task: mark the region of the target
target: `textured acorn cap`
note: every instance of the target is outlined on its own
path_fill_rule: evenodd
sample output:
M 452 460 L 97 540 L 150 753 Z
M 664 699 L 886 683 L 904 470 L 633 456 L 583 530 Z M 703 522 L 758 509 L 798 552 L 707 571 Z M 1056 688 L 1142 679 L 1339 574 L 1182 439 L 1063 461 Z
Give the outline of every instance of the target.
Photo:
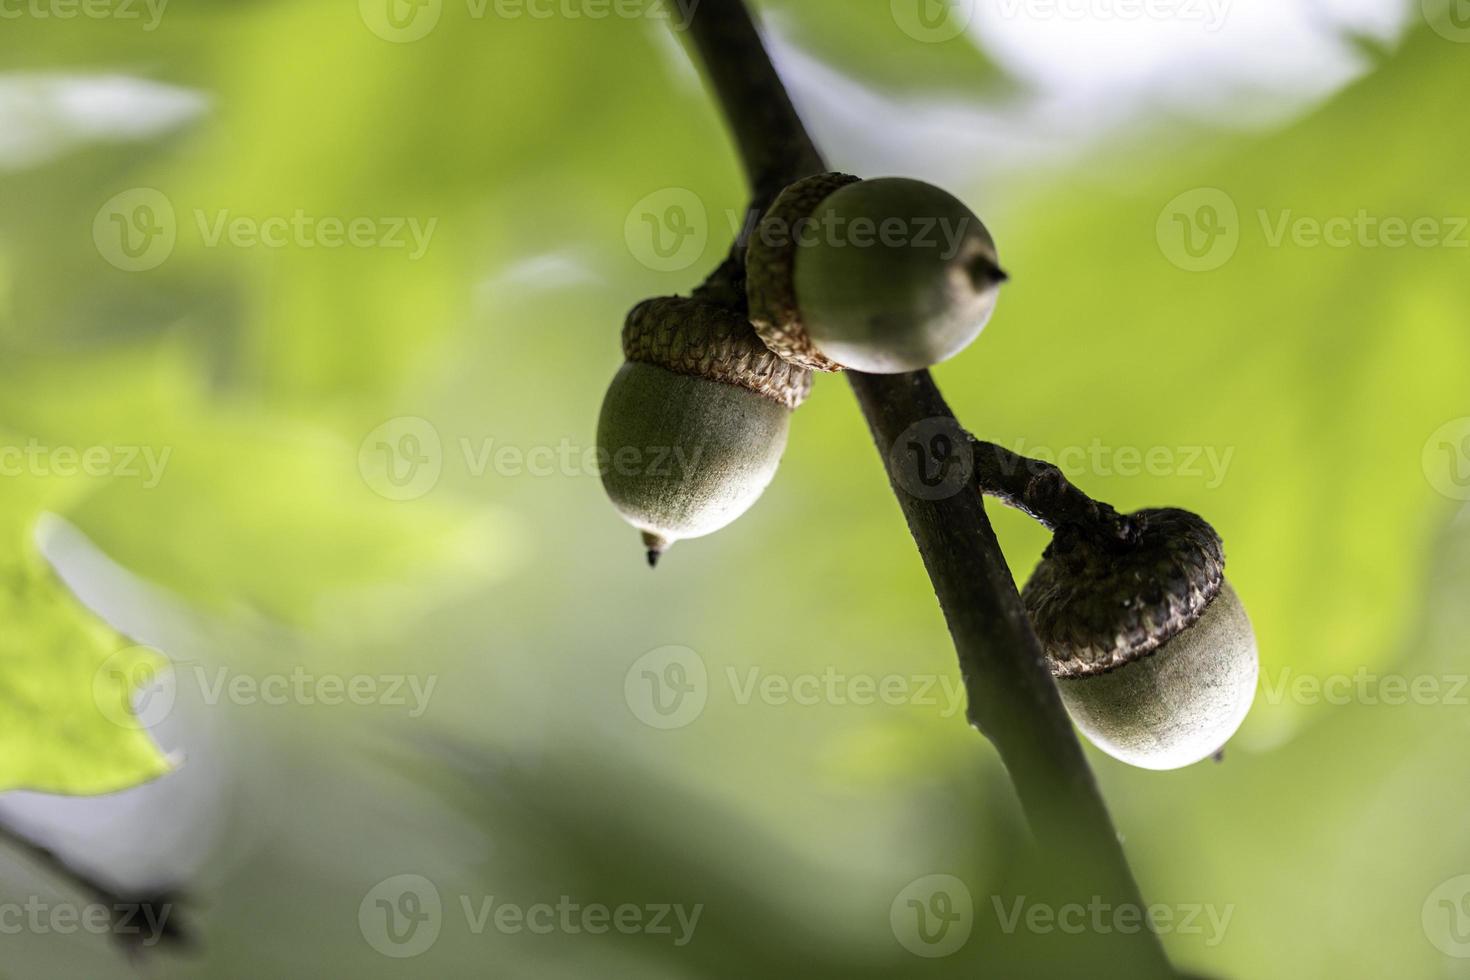
M 1060 528 L 1022 593 L 1023 600 L 1056 678 L 1078 678 L 1102 674 L 1146 657 L 1199 620 L 1224 583 L 1224 558 L 1221 540 L 1212 527 L 1199 516 L 1180 509 L 1147 509 L 1130 514 L 1131 534 L 1126 541 L 1105 543 L 1070 525 Z
M 793 410 L 811 392 L 811 372 L 778 356 L 763 344 L 749 321 L 726 307 L 696 299 L 679 297 L 659 297 L 639 303 L 629 314 L 622 333 L 623 352 L 628 362 L 650 364 L 673 372 L 742 387 Z
M 809 219 L 820 203 L 840 188 L 860 182 L 860 178 L 842 173 L 827 173 L 806 178 L 788 186 L 764 214 L 747 247 L 747 290 L 751 323 L 766 346 L 788 361 L 816 371 L 833 372 L 842 370 L 841 366 L 824 355 L 817 349 L 803 327 L 795 290 L 795 265 L 797 254 L 797 233 L 802 223 Z

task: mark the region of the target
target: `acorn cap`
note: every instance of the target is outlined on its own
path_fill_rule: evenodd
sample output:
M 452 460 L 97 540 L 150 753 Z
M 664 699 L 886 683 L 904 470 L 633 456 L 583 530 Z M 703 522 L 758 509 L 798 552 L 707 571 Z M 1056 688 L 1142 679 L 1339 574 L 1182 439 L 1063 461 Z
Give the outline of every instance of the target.
M 812 378 L 809 370 L 786 361 L 765 346 L 748 321 L 726 307 L 696 299 L 679 297 L 659 297 L 639 303 L 629 314 L 622 333 L 623 352 L 628 361 L 655 365 L 679 374 L 690 375 L 742 387 L 794 410 L 810 393 Z
M 1169 640 L 1197 622 L 1223 588 L 1224 553 L 1220 537 L 1206 521 L 1188 511 L 1172 508 L 1139 510 L 1127 517 L 1132 530 L 1126 541 L 1103 541 L 1070 524 L 1060 527 L 1022 593 L 1023 602 L 1045 650 L 1054 677 L 1077 678 L 1103 674 L 1154 653 Z
M 801 224 L 812 216 L 822 201 L 841 188 L 860 181 L 856 176 L 839 173 L 827 173 L 806 178 L 788 186 L 764 214 L 748 245 L 746 261 L 750 319 L 761 340 L 784 359 L 812 370 L 827 372 L 841 371 L 842 367 L 817 349 L 803 327 L 794 286 L 798 233 Z

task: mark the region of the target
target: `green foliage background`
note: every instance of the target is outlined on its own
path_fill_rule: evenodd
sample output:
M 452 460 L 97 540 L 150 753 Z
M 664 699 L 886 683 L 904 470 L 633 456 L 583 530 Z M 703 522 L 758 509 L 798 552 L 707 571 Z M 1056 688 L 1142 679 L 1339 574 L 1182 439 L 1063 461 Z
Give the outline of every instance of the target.
M 744 205 L 740 174 L 716 113 L 658 22 L 473 18 L 453 3 L 424 40 L 389 44 L 368 30 L 351 2 L 170 6 L 156 32 L 123 21 L 24 21 L 0 31 L 6 85 L 36 86 L 36 75 L 129 74 L 205 93 L 208 111 L 150 140 L 88 142 L 0 178 L 0 426 L 10 443 L 168 446 L 172 462 L 156 488 L 114 477 L 63 489 L 0 482 L 0 525 L 10 541 L 0 656 L 0 786 L 71 792 L 111 791 L 164 770 L 136 731 L 93 713 L 92 668 L 140 638 L 113 612 L 110 634 L 40 567 L 29 530 L 42 512 L 62 513 L 127 575 L 158 587 L 148 614 L 209 636 L 203 656 L 236 671 L 413 672 L 440 678 L 430 711 L 417 720 L 381 707 L 229 708 L 226 781 L 242 787 L 204 881 L 201 959 L 161 962 L 162 975 L 464 974 L 490 963 L 506 975 L 748 975 L 802 961 L 813 975 L 1010 975 L 1017 953 L 983 930 L 954 958 L 919 962 L 893 942 L 887 906 L 904 883 L 931 872 L 964 877 L 983 912 L 1021 839 L 1005 776 L 981 739 L 934 706 L 738 704 L 724 672 L 956 675 L 950 643 L 860 417 L 841 379 L 825 378 L 795 420 L 783 471 L 759 506 L 723 534 L 678 546 L 654 576 L 587 471 L 540 477 L 472 473 L 460 446 L 589 446 L 624 312 L 642 296 L 687 291 L 727 247 L 724 212 Z M 1470 215 L 1461 99 L 1470 51 L 1419 25 L 1350 87 L 1276 131 L 1253 134 L 1185 127 L 1131 132 L 1071 165 L 1031 175 L 986 174 L 954 189 L 987 218 L 1014 279 L 980 342 L 936 373 L 962 420 L 1012 447 L 1208 447 L 1233 454 L 1220 485 L 1187 475 L 1073 474 L 1120 508 L 1172 503 L 1205 513 L 1226 538 L 1231 576 L 1257 623 L 1264 687 L 1225 764 L 1155 775 L 1091 754 L 1148 898 L 1234 908 L 1223 942 L 1168 936 L 1176 961 L 1217 976 L 1470 976 L 1428 941 L 1420 907 L 1439 883 L 1470 870 L 1464 706 L 1306 703 L 1289 681 L 1359 674 L 1449 679 L 1464 673 L 1470 528 L 1427 478 L 1420 454 L 1436 428 L 1469 412 L 1466 249 L 1270 246 L 1256 215 Z M 446 896 L 493 893 L 514 900 L 706 902 L 698 939 L 679 951 L 648 937 L 445 935 L 420 961 L 378 956 L 357 931 L 358 902 L 384 876 L 427 874 Z M 897 31 L 883 4 L 769 3 L 781 32 L 810 55 L 896 100 L 1004 98 L 1012 87 L 966 40 L 921 46 Z M 438 222 L 421 260 L 394 250 L 206 247 L 193 210 L 241 215 L 416 216 Z M 705 713 L 677 732 L 646 728 L 623 702 L 624 673 L 641 654 L 670 643 L 698 650 L 714 679 Z M 181 216 L 177 248 L 158 270 L 129 274 L 105 263 L 90 234 L 98 207 L 133 186 L 162 190 Z M 443 478 L 426 497 L 386 501 L 358 473 L 358 446 L 386 418 L 427 418 L 445 443 Z M 1160 250 L 1155 223 L 1172 198 L 1200 186 L 1224 190 L 1241 211 L 1236 255 L 1211 272 L 1184 272 Z M 701 262 L 660 274 L 639 263 L 623 234 L 633 204 L 672 186 L 704 201 L 712 234 Z M 107 944 L 24 936 L 1 970 L 122 970 Z M 996 514 L 1006 552 L 1023 576 L 1045 541 L 1022 517 Z

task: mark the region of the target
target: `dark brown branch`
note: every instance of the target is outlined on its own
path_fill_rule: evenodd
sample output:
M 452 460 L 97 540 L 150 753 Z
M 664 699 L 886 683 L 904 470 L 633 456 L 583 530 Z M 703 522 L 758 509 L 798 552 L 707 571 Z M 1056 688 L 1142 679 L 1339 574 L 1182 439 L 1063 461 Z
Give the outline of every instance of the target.
M 849 373 L 848 378 L 865 415 L 953 636 L 967 693 L 970 721 L 992 741 L 1009 773 L 1034 834 L 1054 868 L 1066 869 L 1069 893 L 1084 900 L 1096 895 L 1116 906 L 1144 907 L 1110 818 L 1059 697 L 978 493 L 968 483 L 947 494 L 914 493 L 905 455 L 911 451 L 931 458 L 915 460 L 942 473 L 953 461 L 935 455 L 960 450 L 966 436 L 927 371 L 890 377 Z M 764 47 L 743 0 L 702 0 L 691 22 L 692 39 L 737 142 L 752 186 L 754 213 L 763 210 L 786 183 L 828 169 L 803 126 Z M 1156 935 L 1146 930 L 1118 940 L 1118 956 L 1131 976 L 1173 976 Z M 718 293 L 743 280 L 738 246 L 705 289 Z M 936 426 L 955 433 L 951 440 L 913 437 Z
M 763 212 L 792 178 L 825 171 L 825 165 L 773 67 L 750 16 L 742 1 L 701 2 L 690 24 L 690 34 L 710 83 L 727 109 L 726 116 L 751 187 L 753 212 Z M 751 51 L 759 49 L 760 65 L 750 63 Z M 736 104 L 741 108 L 736 113 L 727 110 Z

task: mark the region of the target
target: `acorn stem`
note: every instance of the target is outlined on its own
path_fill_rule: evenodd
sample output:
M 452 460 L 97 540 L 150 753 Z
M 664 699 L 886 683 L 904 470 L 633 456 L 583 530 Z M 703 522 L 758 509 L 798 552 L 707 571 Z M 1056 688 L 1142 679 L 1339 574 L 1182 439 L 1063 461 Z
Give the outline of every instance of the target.
M 1134 531 L 1131 521 L 1108 504 L 1094 499 L 1071 482 L 1056 464 L 1023 456 L 1000 445 L 971 437 L 974 483 L 980 492 L 1024 513 L 1054 532 L 1061 525 L 1072 525 L 1088 531 L 1101 540 L 1125 542 L 1132 538 Z

